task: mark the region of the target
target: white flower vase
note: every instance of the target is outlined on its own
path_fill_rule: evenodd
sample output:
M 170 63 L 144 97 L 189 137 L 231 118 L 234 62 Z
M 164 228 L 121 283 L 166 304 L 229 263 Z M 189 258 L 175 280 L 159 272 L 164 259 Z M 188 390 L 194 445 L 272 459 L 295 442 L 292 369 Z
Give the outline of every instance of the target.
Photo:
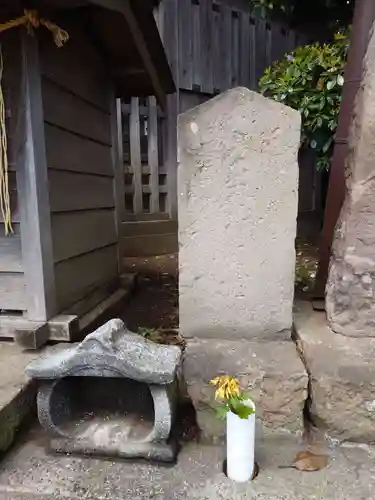
M 227 476 L 232 480 L 239 482 L 245 482 L 253 479 L 254 469 L 255 430 L 255 406 L 252 401 L 247 401 L 246 404 L 254 409 L 254 412 L 247 419 L 242 419 L 238 416 L 230 411 L 227 414 L 227 467 Z

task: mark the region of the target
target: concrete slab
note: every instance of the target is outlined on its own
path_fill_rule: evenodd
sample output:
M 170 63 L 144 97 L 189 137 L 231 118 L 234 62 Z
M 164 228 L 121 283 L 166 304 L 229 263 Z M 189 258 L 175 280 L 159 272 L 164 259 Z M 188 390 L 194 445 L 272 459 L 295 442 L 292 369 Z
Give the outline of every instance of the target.
M 13 441 L 16 430 L 35 404 L 36 386 L 26 376 L 24 372 L 26 365 L 41 354 L 36 351 L 24 351 L 18 346 L 12 342 L 0 342 L 0 453 L 6 450 Z
M 50 456 L 46 453 L 40 431 L 36 429 L 26 436 L 27 440 L 10 453 L 0 466 L 0 500 L 150 500 L 310 500 L 361 500 L 375 498 L 375 449 L 364 447 L 331 449 L 329 466 L 320 472 L 308 473 L 279 467 L 289 464 L 297 451 L 301 449 L 297 441 L 284 437 L 268 439 L 258 446 L 257 457 L 260 467 L 260 474 L 254 482 L 243 484 L 235 484 L 228 480 L 222 472 L 223 447 L 189 445 L 184 448 L 176 467 L 168 468 L 142 463 L 103 461 L 90 458 L 80 459 L 69 456 Z

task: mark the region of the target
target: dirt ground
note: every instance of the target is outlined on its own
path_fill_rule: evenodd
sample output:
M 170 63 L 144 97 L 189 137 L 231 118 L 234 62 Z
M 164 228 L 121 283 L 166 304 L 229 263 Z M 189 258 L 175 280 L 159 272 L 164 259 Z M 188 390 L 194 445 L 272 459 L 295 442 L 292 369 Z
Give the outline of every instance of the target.
M 125 264 L 127 272 L 134 272 L 138 273 L 136 291 L 131 299 L 127 304 L 124 310 L 122 318 L 130 330 L 137 331 L 141 328 L 154 329 L 169 329 L 178 328 L 178 259 L 176 254 L 145 258 L 129 258 L 125 259 Z

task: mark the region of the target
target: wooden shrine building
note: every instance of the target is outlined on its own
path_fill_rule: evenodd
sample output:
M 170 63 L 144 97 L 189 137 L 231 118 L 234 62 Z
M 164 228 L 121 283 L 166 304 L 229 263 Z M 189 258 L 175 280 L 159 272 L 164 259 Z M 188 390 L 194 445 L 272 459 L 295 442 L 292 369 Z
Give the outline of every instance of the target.
M 2 208 L 0 232 L 0 337 L 13 337 L 25 347 L 36 347 L 48 340 L 70 340 L 79 327 L 82 317 L 112 297 L 121 297 L 122 228 L 125 207 L 120 97 L 155 95 L 162 107 L 168 93 L 174 92 L 174 84 L 153 14 L 154 0 L 1 0 L 0 5 L 0 41 L 2 53 L 2 97 L 0 104 L 1 136 L 1 164 L 0 181 Z

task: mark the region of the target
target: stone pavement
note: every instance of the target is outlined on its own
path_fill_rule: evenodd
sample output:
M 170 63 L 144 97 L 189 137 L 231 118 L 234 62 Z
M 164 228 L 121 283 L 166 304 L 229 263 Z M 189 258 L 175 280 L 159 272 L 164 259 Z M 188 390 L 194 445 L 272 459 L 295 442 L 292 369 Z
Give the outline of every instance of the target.
M 20 347 L 12 342 L 0 342 L 0 454 L 12 443 L 15 433 L 21 422 L 35 405 L 36 387 L 25 374 L 24 371 L 28 363 L 40 355 L 39 351 L 21 351 Z
M 297 442 L 288 437 L 266 438 L 258 448 L 257 457 L 260 467 L 260 474 L 254 482 L 242 485 L 230 482 L 222 472 L 223 449 L 219 447 L 188 445 L 183 449 L 177 466 L 168 468 L 142 463 L 119 462 L 74 458 L 70 456 L 48 456 L 45 451 L 43 435 L 38 427 L 23 437 L 24 441 L 14 448 L 0 464 L 0 500 L 196 500 L 345 500 L 369 500 L 375 498 L 375 449 L 363 446 L 338 448 L 330 450 L 330 462 L 327 468 L 319 472 L 300 472 L 293 469 L 280 469 L 280 465 L 288 465 L 299 448 Z

